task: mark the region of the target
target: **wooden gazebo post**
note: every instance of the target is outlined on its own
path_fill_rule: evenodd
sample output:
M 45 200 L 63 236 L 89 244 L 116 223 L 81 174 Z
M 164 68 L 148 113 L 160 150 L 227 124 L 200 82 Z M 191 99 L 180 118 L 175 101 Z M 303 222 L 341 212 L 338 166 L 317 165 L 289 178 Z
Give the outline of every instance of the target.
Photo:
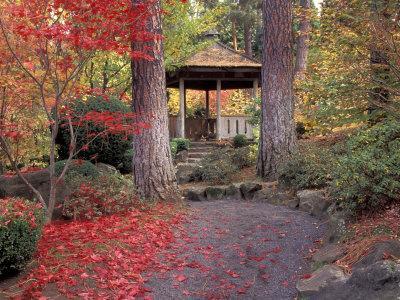
M 185 138 L 185 88 L 184 79 L 180 77 L 179 82 L 179 112 L 178 123 L 177 127 L 178 127 L 177 133 L 180 138 Z
M 216 133 L 218 142 L 220 140 L 221 140 L 221 118 L 221 80 L 217 80 L 217 95 L 216 99 L 217 113 L 217 120 L 216 124 L 217 128 Z

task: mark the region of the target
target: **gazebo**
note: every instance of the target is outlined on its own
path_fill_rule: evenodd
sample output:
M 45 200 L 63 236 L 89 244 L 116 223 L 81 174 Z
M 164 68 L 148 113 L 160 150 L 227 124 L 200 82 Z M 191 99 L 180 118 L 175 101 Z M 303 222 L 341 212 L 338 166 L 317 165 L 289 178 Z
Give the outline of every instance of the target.
M 252 136 L 251 127 L 247 122 L 247 116 L 241 116 L 232 117 L 226 116 L 221 116 L 221 90 L 236 89 L 252 89 L 253 96 L 256 97 L 258 88 L 261 80 L 261 66 L 260 62 L 250 57 L 236 51 L 216 40 L 216 42 L 191 56 L 182 67 L 172 72 L 167 72 L 167 88 L 179 88 L 179 113 L 177 117 L 170 120 L 170 132 L 172 137 L 184 137 L 192 139 L 196 139 L 205 138 L 209 139 L 213 138 L 219 140 L 231 137 L 237 134 L 245 134 L 250 137 Z M 205 91 L 205 98 L 206 106 L 205 119 L 199 120 L 192 122 L 186 118 L 186 89 Z M 210 91 L 216 91 L 216 119 L 210 118 Z M 210 34 L 209 37 L 214 37 L 214 34 Z

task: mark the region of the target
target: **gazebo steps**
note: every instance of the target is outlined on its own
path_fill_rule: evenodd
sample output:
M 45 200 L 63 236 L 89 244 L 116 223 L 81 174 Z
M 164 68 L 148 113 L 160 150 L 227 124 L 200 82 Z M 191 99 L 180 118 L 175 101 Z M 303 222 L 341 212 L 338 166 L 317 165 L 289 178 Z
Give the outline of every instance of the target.
M 190 143 L 190 148 L 197 148 L 212 147 L 216 145 L 216 142 L 210 141 L 194 141 Z
M 200 147 L 190 148 L 189 151 L 191 153 L 202 153 L 206 152 L 207 153 L 211 152 L 214 148 L 215 147 L 203 146 L 205 147 Z
M 188 158 L 188 163 L 192 164 L 196 164 L 201 161 L 201 158 Z
M 189 160 L 191 158 L 202 158 L 207 155 L 211 153 L 209 152 L 190 152 L 189 150 L 188 156 Z

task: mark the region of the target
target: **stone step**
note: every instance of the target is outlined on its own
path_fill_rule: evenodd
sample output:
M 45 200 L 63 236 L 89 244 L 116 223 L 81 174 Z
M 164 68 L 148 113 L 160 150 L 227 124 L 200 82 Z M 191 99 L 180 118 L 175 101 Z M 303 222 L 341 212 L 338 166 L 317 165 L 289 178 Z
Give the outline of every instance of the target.
M 188 154 L 188 158 L 202 158 L 207 155 L 211 153 L 209 152 L 201 152 L 195 153 L 189 152 Z
M 189 148 L 188 152 L 191 153 L 200 153 L 207 152 L 207 153 L 215 149 L 214 147 L 204 146 L 205 147 Z
M 202 160 L 201 159 L 201 158 L 189 158 L 188 161 L 188 163 L 197 163 Z
M 216 146 L 216 143 L 214 142 L 191 142 L 190 144 L 190 148 L 196 148 L 207 147 L 211 147 Z

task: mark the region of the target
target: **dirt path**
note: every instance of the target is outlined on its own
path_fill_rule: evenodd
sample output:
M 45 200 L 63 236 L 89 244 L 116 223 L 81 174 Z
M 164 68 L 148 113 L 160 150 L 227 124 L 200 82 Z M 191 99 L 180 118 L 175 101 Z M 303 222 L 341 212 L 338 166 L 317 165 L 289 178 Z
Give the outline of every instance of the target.
M 212 202 L 193 202 L 189 203 L 192 214 L 189 222 L 185 225 L 180 234 L 179 241 L 170 252 L 165 253 L 166 257 L 179 257 L 179 265 L 171 266 L 171 271 L 161 274 L 151 274 L 150 279 L 146 285 L 151 291 L 152 299 L 260 299 L 267 300 L 294 299 L 296 295 L 295 286 L 296 281 L 303 275 L 308 272 L 307 268 L 309 264 L 305 258 L 316 245 L 317 241 L 322 237 L 325 228 L 316 220 L 305 213 L 263 203 L 224 200 Z

